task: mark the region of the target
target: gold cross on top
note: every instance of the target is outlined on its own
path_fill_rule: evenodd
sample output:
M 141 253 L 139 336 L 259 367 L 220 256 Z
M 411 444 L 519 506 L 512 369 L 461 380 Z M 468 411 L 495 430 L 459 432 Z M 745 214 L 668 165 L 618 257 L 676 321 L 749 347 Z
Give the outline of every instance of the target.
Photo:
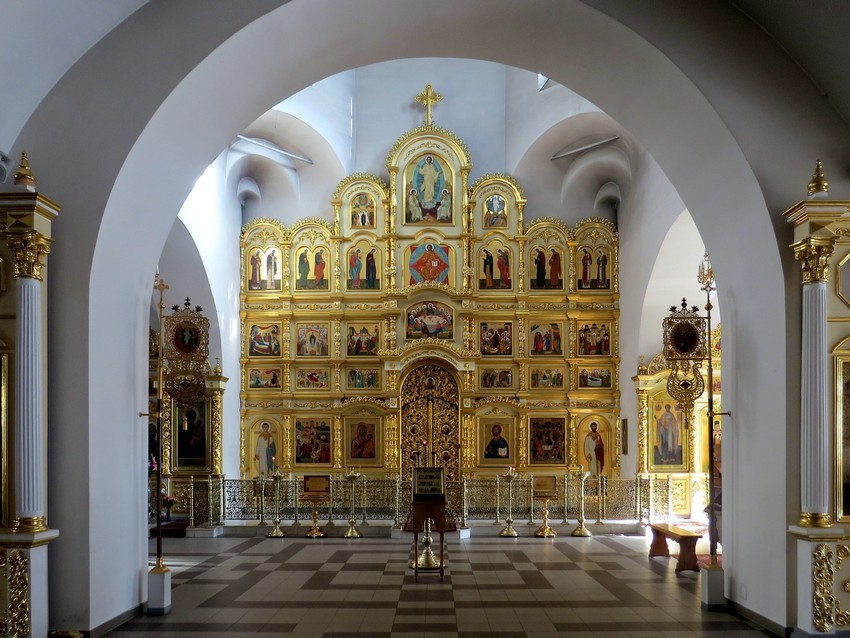
M 424 91 L 419 94 L 415 97 L 416 101 L 425 106 L 426 110 L 426 118 L 425 125 L 430 128 L 432 125 L 432 118 L 431 113 L 432 105 L 442 100 L 442 95 L 432 90 L 432 86 L 429 82 L 425 87 Z

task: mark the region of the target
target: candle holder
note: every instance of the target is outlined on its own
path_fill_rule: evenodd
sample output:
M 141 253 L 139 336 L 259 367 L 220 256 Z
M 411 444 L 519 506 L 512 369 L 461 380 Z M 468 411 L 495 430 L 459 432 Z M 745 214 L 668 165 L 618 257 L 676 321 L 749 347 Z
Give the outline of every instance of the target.
M 508 500 L 506 516 L 505 520 L 506 524 L 499 533 L 499 536 L 504 537 L 518 537 L 518 533 L 512 525 L 512 482 L 517 475 L 516 474 L 513 467 L 501 477 L 507 482 L 508 488 Z
M 543 523 L 535 532 L 535 536 L 545 538 L 552 537 L 556 537 L 557 533 L 549 525 L 548 513 L 549 515 L 548 507 L 549 499 L 547 498 L 544 502 L 542 510 Z
M 312 507 L 312 515 L 313 525 L 310 530 L 307 530 L 306 537 L 311 538 L 321 538 L 327 536 L 326 532 L 319 527 L 319 522 L 318 505 L 317 501 L 311 501 Z
M 265 526 L 267 523 L 264 518 L 265 514 L 265 477 L 262 473 L 258 478 L 258 482 L 260 495 L 260 513 L 258 526 Z
M 350 504 L 350 513 L 348 521 L 349 525 L 348 530 L 343 534 L 344 538 L 361 538 L 362 534 L 355 526 L 356 522 L 355 505 L 355 488 L 356 482 L 360 476 L 353 468 L 343 476 L 349 482 L 350 486 L 351 499 Z
M 275 499 L 273 519 L 273 528 L 267 535 L 268 538 L 284 538 L 285 534 L 280 527 L 280 475 L 276 472 L 273 479 L 274 483 L 274 493 Z
M 586 472 L 581 472 L 580 477 L 580 505 L 578 521 L 578 525 L 571 534 L 571 536 L 578 537 L 591 537 L 592 535 L 590 531 L 584 526 L 585 518 L 585 492 L 584 490 L 585 482 L 590 473 Z
M 431 518 L 426 518 L 423 529 L 423 549 L 419 556 L 415 559 L 410 561 L 409 567 L 413 569 L 418 569 L 418 571 L 438 571 L 441 567 L 441 560 L 432 552 L 431 547 L 433 540 L 431 533 Z

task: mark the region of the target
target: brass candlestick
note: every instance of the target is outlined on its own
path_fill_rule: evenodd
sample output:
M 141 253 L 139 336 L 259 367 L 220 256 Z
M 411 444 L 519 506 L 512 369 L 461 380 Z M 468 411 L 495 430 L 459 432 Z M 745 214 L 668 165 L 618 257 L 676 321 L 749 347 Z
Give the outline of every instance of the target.
M 508 488 L 508 500 L 507 511 L 505 520 L 506 524 L 499 533 L 500 536 L 505 537 L 518 537 L 518 533 L 512 525 L 512 483 L 516 475 L 512 466 L 507 473 L 501 476 L 507 482 Z
M 584 526 L 585 517 L 584 513 L 585 507 L 584 487 L 586 479 L 590 474 L 587 472 L 581 472 L 580 477 L 580 507 L 578 521 L 578 525 L 571 534 L 571 536 L 578 537 L 591 537 L 592 535 L 590 531 Z
M 549 515 L 548 507 L 549 499 L 545 499 L 542 511 L 543 523 L 535 532 L 535 537 L 556 537 L 557 534 L 549 525 L 548 513 Z
M 411 560 L 409 566 L 420 571 L 436 571 L 440 569 L 441 565 L 441 560 L 432 552 L 431 547 L 433 540 L 431 534 L 431 518 L 426 518 L 423 529 L 423 549 L 419 556 L 415 560 Z
M 344 538 L 361 538 L 362 534 L 355 526 L 356 521 L 355 506 L 355 484 L 360 475 L 352 469 L 343 476 L 349 483 L 351 487 L 351 494 L 350 513 L 348 521 L 349 525 L 348 529 L 344 534 Z
M 319 516 L 318 511 L 318 506 L 316 501 L 311 501 L 312 507 L 312 513 L 313 525 L 310 530 L 307 530 L 306 537 L 311 538 L 321 538 L 327 535 L 319 526 L 318 520 Z
M 260 492 L 260 518 L 258 526 L 262 526 L 266 525 L 265 517 L 265 477 L 262 473 L 258 479 L 259 488 Z
M 274 507 L 275 509 L 273 517 L 273 528 L 267 535 L 268 538 L 284 538 L 285 534 L 280 527 L 280 475 L 276 473 L 274 477 L 275 503 Z

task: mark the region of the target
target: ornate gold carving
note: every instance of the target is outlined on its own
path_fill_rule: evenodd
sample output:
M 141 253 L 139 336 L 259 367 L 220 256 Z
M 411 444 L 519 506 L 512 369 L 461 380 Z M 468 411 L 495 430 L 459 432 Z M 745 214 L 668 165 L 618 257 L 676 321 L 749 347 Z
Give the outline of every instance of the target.
M 798 526 L 808 527 L 829 528 L 833 525 L 831 517 L 828 513 L 812 513 L 804 512 L 799 515 Z
M 384 180 L 374 174 L 363 172 L 349 175 L 339 182 L 332 199 L 335 200 L 340 200 L 347 187 L 358 182 L 368 182 L 379 190 L 382 198 L 386 199 L 388 196 L 388 186 Z
M 593 226 L 600 226 L 609 231 L 614 239 L 618 238 L 618 229 L 610 220 L 599 217 L 590 217 L 582 220 L 575 228 L 576 237 L 578 238 L 582 231 Z
M 493 396 L 491 397 L 487 397 L 476 399 L 474 406 L 475 409 L 491 404 L 505 404 L 514 406 L 518 408 L 522 406 L 521 402 L 514 397 L 506 396 Z
M 514 191 L 516 199 L 525 200 L 526 198 L 521 185 L 510 175 L 498 173 L 487 173 L 478 178 L 469 188 L 469 193 L 474 193 L 487 182 L 496 181 L 501 181 L 507 183 Z
M 430 129 L 432 126 L 432 106 L 442 100 L 442 95 L 433 90 L 431 83 L 426 83 L 424 91 L 415 96 L 416 101 L 425 106 L 426 110 L 426 115 L 425 126 Z
M 823 172 L 823 168 L 821 160 L 816 160 L 816 164 L 812 178 L 808 185 L 808 195 L 812 195 L 819 192 L 828 193 L 828 182 Z
M 387 156 L 385 164 L 391 175 L 390 185 L 391 191 L 391 200 L 393 199 L 394 181 L 391 176 L 398 171 L 397 167 L 393 166 L 393 162 L 394 158 L 403 145 L 416 136 L 423 134 L 436 134 L 445 137 L 455 144 L 460 152 L 461 156 L 461 163 L 467 165 L 464 167 L 467 171 L 471 166 L 471 162 L 469 161 L 470 153 L 464 141 L 453 132 L 437 126 L 431 126 L 429 127 L 424 125 L 410 130 L 397 139 Z
M 813 555 L 812 576 L 814 588 L 813 599 L 813 623 L 820 632 L 827 632 L 835 623 L 834 611 L 836 600 L 832 592 L 833 586 L 834 569 L 832 564 L 833 552 L 827 544 L 822 543 L 817 545 Z
M 14 519 L 13 528 L 16 532 L 23 533 L 34 533 L 46 531 L 49 529 L 44 516 L 40 516 L 36 517 L 21 517 Z
M 832 238 L 818 238 L 810 237 L 793 244 L 791 247 L 794 251 L 795 259 L 801 262 L 802 284 L 828 280 L 829 274 L 829 258 L 832 254 L 834 247 Z
M 300 219 L 293 223 L 290 230 L 293 241 L 303 241 L 304 237 L 313 245 L 319 238 L 326 239 L 332 235 L 333 227 L 333 223 L 325 219 L 313 216 Z M 312 226 L 318 226 L 325 232 L 321 232 L 314 228 L 309 228 Z M 301 234 L 296 236 L 299 230 Z M 307 227 L 310 230 L 303 230 Z
M 450 295 L 460 296 L 467 293 L 466 291 L 460 290 L 443 283 L 432 281 L 423 281 L 401 288 L 389 288 L 386 294 L 397 295 L 411 295 L 415 292 L 421 289 L 436 289 L 441 290 Z
M 211 424 L 212 446 L 212 473 L 218 475 L 222 474 L 223 426 L 223 390 L 216 389 L 211 392 Z
M 0 636 L 28 636 L 30 632 L 30 611 L 29 604 L 28 559 L 25 553 L 19 549 L 15 549 L 10 552 L 5 548 L 0 550 L 0 580 L 3 584 L 3 589 L 8 588 L 8 598 L 5 608 L 0 608 Z
M 637 473 L 646 473 L 648 466 L 648 452 L 647 448 L 649 415 L 649 403 L 648 390 L 637 389 L 638 407 L 638 462 Z
M 540 217 L 529 222 L 526 228 L 526 234 L 531 235 L 535 230 L 535 226 L 551 225 L 560 228 L 566 236 L 569 236 L 571 230 L 562 220 L 551 217 Z
M 50 244 L 52 240 L 35 231 L 6 231 L 6 242 L 14 257 L 15 262 L 14 267 L 15 277 L 31 278 L 42 281 L 42 270 L 45 265 L 46 256 L 50 251 Z
M 423 348 L 436 348 L 440 350 L 448 351 L 460 358 L 478 358 L 479 354 L 478 349 L 461 349 L 451 343 L 446 343 L 446 339 L 440 339 L 432 337 L 428 337 L 411 341 L 405 344 L 400 348 L 392 350 L 382 350 L 378 352 L 378 356 L 402 357 L 415 350 L 419 350 Z
M 284 240 L 288 240 L 290 237 L 290 231 L 285 226 L 275 219 L 267 217 L 259 217 L 243 225 L 241 230 L 242 242 L 246 241 L 246 238 L 253 236 L 253 230 L 262 225 L 270 225 L 277 229 Z
M 244 310 L 255 311 L 284 310 L 290 309 L 290 303 L 287 301 L 276 301 L 274 302 L 245 302 L 243 306 Z

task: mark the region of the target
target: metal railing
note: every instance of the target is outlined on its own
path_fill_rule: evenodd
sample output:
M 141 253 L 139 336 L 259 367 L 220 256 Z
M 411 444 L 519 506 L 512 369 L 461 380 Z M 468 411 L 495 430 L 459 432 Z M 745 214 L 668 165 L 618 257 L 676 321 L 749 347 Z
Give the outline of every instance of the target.
M 188 518 L 190 526 L 215 526 L 230 521 L 259 521 L 263 525 L 274 517 L 276 502 L 279 517 L 297 526 L 310 520 L 313 502 L 304 498 L 302 478 L 296 476 L 246 480 L 207 476 L 167 477 L 165 488 L 176 499 L 171 512 L 178 517 Z M 548 509 L 550 520 L 561 519 L 561 523 L 578 520 L 580 514 L 581 490 L 584 485 L 584 517 L 589 521 L 637 521 L 644 524 L 654 520 L 670 520 L 673 510 L 672 483 L 670 477 L 658 478 L 652 475 L 640 475 L 634 478 L 589 478 L 582 482 L 580 474 L 567 472 L 557 478 L 557 496 L 549 499 Z M 538 520 L 543 501 L 533 497 L 534 476 L 519 475 L 514 477 L 509 504 L 507 482 L 498 476 L 448 481 L 446 485 L 447 511 L 465 528 L 471 521 L 491 521 L 495 525 L 501 524 L 509 505 L 515 522 L 526 518 L 529 525 Z M 399 528 L 407 518 L 412 498 L 412 482 L 394 478 L 385 479 L 362 476 L 354 482 L 354 511 L 362 526 L 372 521 L 390 521 Z M 347 521 L 352 508 L 351 482 L 340 475 L 332 477 L 329 498 L 316 502 L 320 519 L 333 526 L 336 521 Z M 151 507 L 155 509 L 155 494 L 151 494 Z

